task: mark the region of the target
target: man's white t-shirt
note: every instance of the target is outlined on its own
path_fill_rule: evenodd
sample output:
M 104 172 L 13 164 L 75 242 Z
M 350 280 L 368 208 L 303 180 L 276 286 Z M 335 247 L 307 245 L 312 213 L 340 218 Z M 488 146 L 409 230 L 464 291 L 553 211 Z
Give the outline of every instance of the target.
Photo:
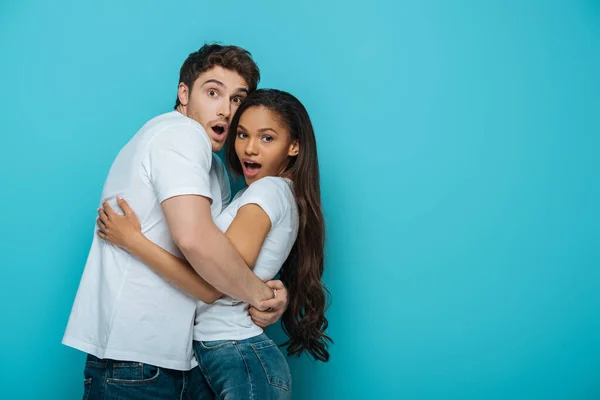
M 271 228 L 266 237 L 254 267 L 253 271 L 263 281 L 270 280 L 278 273 L 289 254 L 297 238 L 299 221 L 298 211 L 290 180 L 278 177 L 265 177 L 255 182 L 243 191 L 239 192 L 229 205 L 214 221 L 221 231 L 225 232 L 231 224 L 240 208 L 248 204 L 256 204 L 262 208 L 271 220 Z M 196 319 L 194 327 L 194 340 L 204 341 L 219 340 L 241 340 L 256 336 L 263 332 L 262 328 L 253 323 L 248 312 L 248 304 L 232 298 L 227 295 L 209 305 L 199 301 L 196 314 Z
M 95 234 L 63 340 L 64 344 L 101 358 L 141 362 L 175 370 L 189 370 L 197 364 L 193 356 L 192 344 L 196 299 L 169 283 L 138 259 L 120 248 L 100 239 Z M 154 118 L 144 125 L 117 156 L 107 177 L 101 199 L 106 200 L 118 211 L 115 199 L 118 194 L 126 199 L 139 218 L 144 235 L 164 249 L 178 256 L 183 257 L 173 240 L 161 207 L 161 202 L 172 197 L 182 195 L 200 195 L 212 199 L 211 212 L 215 217 L 230 198 L 229 185 L 223 164 L 212 153 L 211 143 L 204 128 L 197 122 L 175 111 Z

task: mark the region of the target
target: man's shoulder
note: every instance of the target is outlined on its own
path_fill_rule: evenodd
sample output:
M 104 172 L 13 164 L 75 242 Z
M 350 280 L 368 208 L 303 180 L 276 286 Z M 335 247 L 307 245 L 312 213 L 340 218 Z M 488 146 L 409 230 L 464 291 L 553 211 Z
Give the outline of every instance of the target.
M 212 146 L 209 138 L 201 124 L 196 121 L 185 116 L 176 111 L 174 111 L 157 116 L 150 120 L 138 131 L 136 135 L 142 142 L 151 144 L 148 149 L 163 147 L 167 143 L 171 146 L 184 150 L 193 151 L 200 149 L 205 150 L 207 154 L 212 153 Z
M 206 134 L 201 124 L 183 115 L 176 111 L 172 111 L 155 117 L 148 121 L 140 130 L 140 132 L 150 132 L 156 134 L 160 133 L 169 134 L 175 134 L 179 132 L 189 132 Z

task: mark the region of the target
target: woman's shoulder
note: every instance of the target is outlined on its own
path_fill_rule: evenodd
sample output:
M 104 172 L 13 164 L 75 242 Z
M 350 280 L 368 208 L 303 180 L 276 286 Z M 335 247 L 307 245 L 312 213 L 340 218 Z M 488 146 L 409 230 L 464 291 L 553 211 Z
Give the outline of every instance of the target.
M 259 205 L 267 214 L 270 218 L 274 226 L 286 219 L 290 210 L 294 209 L 295 205 L 295 200 L 292 188 L 292 183 L 288 178 L 274 177 L 264 177 L 252 183 L 243 193 L 240 198 L 239 207 L 251 203 Z
M 246 192 L 263 193 L 267 195 L 275 195 L 278 191 L 286 194 L 292 194 L 292 187 L 293 185 L 291 180 L 287 178 L 280 177 L 274 176 L 267 176 L 269 177 L 264 177 L 254 182 L 247 188 Z

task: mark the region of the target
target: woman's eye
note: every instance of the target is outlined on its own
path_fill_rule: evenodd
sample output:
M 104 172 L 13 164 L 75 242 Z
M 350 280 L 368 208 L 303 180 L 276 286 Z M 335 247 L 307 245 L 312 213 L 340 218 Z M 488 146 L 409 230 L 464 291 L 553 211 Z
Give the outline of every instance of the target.
M 263 141 L 268 143 L 272 141 L 274 139 L 270 136 L 264 136 L 262 139 Z
M 247 137 L 247 134 L 243 132 L 238 132 L 237 136 L 239 136 L 237 137 L 243 139 Z

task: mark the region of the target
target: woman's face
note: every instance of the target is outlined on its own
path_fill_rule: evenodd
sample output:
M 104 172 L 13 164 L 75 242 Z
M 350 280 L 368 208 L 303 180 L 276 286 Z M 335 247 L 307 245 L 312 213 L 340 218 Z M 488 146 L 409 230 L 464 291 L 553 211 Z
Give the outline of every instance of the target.
M 248 185 L 261 178 L 269 176 L 279 176 L 284 172 L 288 164 L 289 158 L 297 155 L 299 150 L 298 142 L 293 139 L 287 126 L 281 124 L 274 114 L 265 107 L 257 106 L 246 109 L 240 117 L 235 140 L 235 150 L 242 167 L 245 180 Z

